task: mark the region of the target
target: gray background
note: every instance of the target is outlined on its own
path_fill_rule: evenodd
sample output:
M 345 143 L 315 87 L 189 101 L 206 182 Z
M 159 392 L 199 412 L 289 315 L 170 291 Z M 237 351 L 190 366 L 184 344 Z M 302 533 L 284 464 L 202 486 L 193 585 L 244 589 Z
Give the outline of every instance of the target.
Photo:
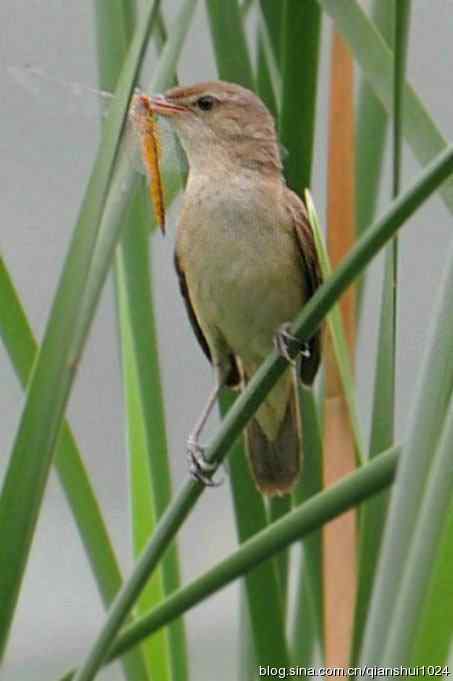
M 0 6 L 0 72 L 2 104 L 0 135 L 1 251 L 16 284 L 37 337 L 41 337 L 98 141 L 97 103 L 88 96 L 75 97 L 71 90 L 42 80 L 23 88 L 6 67 L 31 65 L 42 68 L 52 77 L 96 87 L 92 1 L 76 3 L 53 0 L 3 0 Z M 2 680 L 35 681 L 54 678 L 83 656 L 103 620 L 102 607 L 70 514 L 55 475 L 51 475 L 14 623 Z M 121 390 L 111 280 L 107 281 L 70 402 L 68 413 L 98 494 L 126 576 L 131 570 L 126 471 Z M 210 386 L 211 372 L 192 336 L 178 293 L 172 263 L 175 216 L 173 211 L 167 240 L 156 234 L 152 242 L 161 354 L 175 489 L 185 477 L 184 442 Z M 398 356 L 398 434 L 403 434 L 432 306 L 451 232 L 451 219 L 438 197 L 424 206 L 405 228 L 401 238 L 399 347 Z M 453 62 L 453 3 L 446 0 L 414 1 L 409 62 L 409 76 L 446 138 L 453 139 L 453 104 L 451 81 Z M 228 681 L 236 679 L 237 613 L 237 590 L 232 586 L 194 610 L 186 618 L 194 679 Z M 227 486 L 205 494 L 179 536 L 185 582 L 227 554 L 236 543 Z M 366 433 L 368 428 L 379 295 L 380 263 L 373 266 L 367 293 L 358 360 L 360 409 Z M 5 469 L 24 398 L 3 350 L 0 346 L 0 474 Z M 216 76 L 203 7 L 201 2 L 179 68 L 179 81 L 188 83 Z M 320 213 L 324 214 L 326 137 L 327 65 L 330 25 L 327 20 L 323 49 L 316 158 L 313 191 Z M 420 171 L 410 152 L 405 153 L 404 186 Z M 381 208 L 389 195 L 389 171 L 381 193 Z M 111 669 L 99 678 L 117 680 L 116 670 Z M 178 3 L 164 3 L 172 12 Z

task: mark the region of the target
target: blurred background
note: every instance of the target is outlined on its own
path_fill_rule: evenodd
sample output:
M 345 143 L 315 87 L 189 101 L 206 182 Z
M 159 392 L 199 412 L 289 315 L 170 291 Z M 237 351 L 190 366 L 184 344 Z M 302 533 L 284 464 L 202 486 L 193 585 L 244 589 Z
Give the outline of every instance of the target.
M 0 71 L 2 110 L 0 137 L 1 249 L 38 340 L 42 337 L 53 295 L 99 140 L 98 100 L 73 84 L 97 87 L 93 0 L 72 3 L 53 0 L 3 0 L 0 6 Z M 2 681 L 38 681 L 55 678 L 81 658 L 103 620 L 102 606 L 73 522 L 57 480 L 51 477 L 14 623 L 6 663 L 0 674 Z M 131 557 L 120 374 L 112 283 L 110 279 L 104 290 L 67 412 L 104 511 L 125 576 L 131 572 Z M 156 233 L 151 240 L 160 347 L 174 484 L 177 489 L 186 475 L 185 440 L 204 402 L 211 383 L 211 371 L 192 335 L 180 297 L 173 269 L 173 244 L 178 206 L 170 212 L 167 238 Z M 424 206 L 403 230 L 400 245 L 400 305 L 397 392 L 398 408 L 397 433 L 402 438 L 435 295 L 451 233 L 451 218 L 437 196 Z M 407 74 L 446 138 L 453 139 L 453 98 L 449 97 L 453 64 L 453 3 L 448 0 L 414 0 Z M 233 586 L 196 608 L 187 617 L 192 679 L 230 681 L 236 677 L 238 587 Z M 184 583 L 226 555 L 236 543 L 227 484 L 205 493 L 179 536 Z M 368 430 L 373 381 L 375 339 L 380 298 L 381 260 L 369 270 L 358 356 L 360 367 L 359 404 L 365 434 Z M 181 84 L 216 78 L 216 69 L 208 34 L 204 6 L 200 1 L 178 74 Z M 0 345 L 0 481 L 4 472 L 24 397 L 4 351 Z M 326 150 L 326 112 L 331 24 L 324 22 L 314 175 L 312 190 L 320 215 L 324 216 Z M 404 186 L 408 185 L 420 170 L 409 151 L 404 155 Z M 20 69 L 31 65 L 56 80 L 21 78 Z M 390 193 L 388 171 L 380 193 L 380 207 L 386 206 Z M 99 678 L 117 681 L 120 673 L 112 667 Z M 167 20 L 179 4 L 175 1 L 163 3 Z M 147 62 L 145 82 L 152 71 L 154 54 L 151 49 Z M 250 13 L 250 26 L 257 19 Z

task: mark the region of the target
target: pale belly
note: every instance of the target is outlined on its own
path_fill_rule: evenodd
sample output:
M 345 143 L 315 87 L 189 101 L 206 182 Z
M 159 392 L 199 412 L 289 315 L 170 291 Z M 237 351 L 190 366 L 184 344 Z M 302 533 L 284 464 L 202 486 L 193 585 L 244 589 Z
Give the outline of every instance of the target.
M 188 234 L 179 236 L 177 246 L 178 252 L 184 251 L 184 268 L 192 303 L 214 358 L 221 361 L 223 354 L 235 353 L 248 365 L 259 364 L 272 349 L 275 332 L 284 323 L 292 320 L 302 306 L 304 295 L 302 264 L 294 236 L 288 231 L 279 230 L 271 225 L 256 224 L 252 218 L 248 221 L 246 216 L 242 223 L 238 220 L 224 224 L 218 219 L 190 230 L 190 238 L 183 244 Z

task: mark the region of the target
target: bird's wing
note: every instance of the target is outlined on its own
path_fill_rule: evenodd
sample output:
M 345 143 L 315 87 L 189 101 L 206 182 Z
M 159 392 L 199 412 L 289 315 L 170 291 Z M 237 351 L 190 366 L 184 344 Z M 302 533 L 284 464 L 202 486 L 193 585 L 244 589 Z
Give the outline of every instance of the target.
M 190 299 L 190 295 L 186 277 L 180 263 L 176 252 L 175 251 L 174 262 L 176 271 L 178 278 L 180 290 L 192 328 L 201 347 L 208 360 L 212 363 L 212 358 L 209 346 L 196 315 L 195 311 Z M 226 385 L 233 388 L 239 386 L 241 379 L 239 369 L 233 355 L 231 355 L 231 367 L 226 377 Z
M 208 344 L 199 323 L 190 299 L 189 292 L 185 275 L 182 269 L 176 252 L 175 251 L 174 262 L 176 271 L 178 278 L 181 295 L 182 295 L 190 322 L 196 337 L 204 353 L 210 362 L 212 361 L 211 354 Z
M 300 251 L 302 268 L 305 281 L 305 293 L 308 300 L 322 283 L 322 277 L 313 234 L 304 204 L 298 195 L 288 189 L 289 199 L 287 203 L 290 213 L 290 217 Z M 322 345 L 322 327 L 309 339 L 310 358 L 302 358 L 300 374 L 303 383 L 310 386 L 313 382 L 320 364 Z

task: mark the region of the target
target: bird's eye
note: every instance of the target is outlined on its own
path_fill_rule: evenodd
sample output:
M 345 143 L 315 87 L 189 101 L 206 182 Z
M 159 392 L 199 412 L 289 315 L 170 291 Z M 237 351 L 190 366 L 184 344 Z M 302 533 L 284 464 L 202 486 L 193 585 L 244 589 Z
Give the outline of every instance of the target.
M 215 103 L 215 98 L 209 95 L 206 95 L 199 98 L 196 103 L 199 109 L 203 111 L 208 111 L 212 109 Z

